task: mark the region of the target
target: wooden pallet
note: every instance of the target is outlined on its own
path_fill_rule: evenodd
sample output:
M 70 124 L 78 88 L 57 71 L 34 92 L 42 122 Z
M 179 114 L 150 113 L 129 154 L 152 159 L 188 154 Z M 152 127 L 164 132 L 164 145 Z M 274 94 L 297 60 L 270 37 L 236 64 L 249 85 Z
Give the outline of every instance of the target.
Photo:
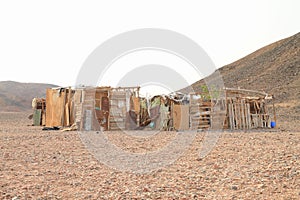
M 210 101 L 202 101 L 204 100 L 200 98 L 195 100 L 191 94 L 190 103 L 190 113 L 189 111 L 190 119 L 190 129 L 194 130 L 203 129 L 209 129 L 211 125 L 211 105 L 212 105 Z

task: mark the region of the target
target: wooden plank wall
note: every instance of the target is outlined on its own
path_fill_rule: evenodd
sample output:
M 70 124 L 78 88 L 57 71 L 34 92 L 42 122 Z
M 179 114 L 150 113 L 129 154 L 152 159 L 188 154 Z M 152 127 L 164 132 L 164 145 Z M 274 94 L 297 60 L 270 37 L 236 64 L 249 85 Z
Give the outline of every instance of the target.
M 140 113 L 139 92 L 139 87 L 121 87 L 117 88 L 112 88 L 112 89 L 109 96 L 109 107 L 110 105 L 109 112 L 109 130 L 117 130 L 124 129 L 128 130 L 137 128 L 139 124 Z M 135 116 L 131 116 L 133 113 Z
M 190 120 L 190 129 L 194 130 L 203 129 L 207 129 L 211 127 L 211 112 L 212 106 L 211 101 L 204 101 L 202 100 L 204 99 L 192 97 L 198 95 L 191 94 L 190 103 L 189 113 L 188 113 Z
M 73 111 L 73 103 L 72 101 L 73 97 L 73 93 L 71 89 L 70 88 L 68 89 L 65 88 L 61 89 L 47 89 L 46 92 L 46 125 L 47 127 L 60 126 L 71 126 L 74 122 L 74 118 L 72 113 Z
M 74 119 L 74 123 L 76 123 L 77 127 L 81 127 L 80 126 L 82 111 L 82 103 L 84 100 L 84 93 L 83 89 L 77 89 L 74 94 L 73 107 L 72 105 L 73 110 L 72 115 Z
M 65 103 L 66 93 L 62 91 L 54 89 L 47 89 L 46 94 L 46 126 L 49 127 L 58 126 L 62 126 L 63 124 L 64 113 Z
M 246 102 L 245 99 L 239 99 L 229 98 L 227 102 L 228 114 L 229 122 L 229 126 L 231 130 L 242 129 L 248 129 L 252 128 L 252 126 L 250 118 L 250 107 L 249 103 Z
M 174 104 L 173 109 L 173 125 L 176 131 L 177 130 L 189 130 L 189 105 L 182 105 Z
M 97 87 L 95 91 L 95 107 L 96 115 L 98 122 L 103 129 L 104 130 L 109 130 L 109 99 L 110 87 Z
M 126 109 L 126 91 L 118 90 L 114 90 L 116 91 L 112 91 L 110 95 L 110 119 L 109 117 L 110 130 L 116 130 L 125 129 L 126 123 L 126 116 L 127 118 Z
M 82 104 L 81 117 L 81 121 L 79 129 L 82 131 L 97 131 L 101 130 L 100 125 L 97 119 L 95 107 L 95 99 L 96 89 L 94 88 L 88 88 L 84 90 L 83 94 L 84 96 Z
M 259 103 L 259 100 L 254 100 L 250 101 L 246 99 L 242 98 L 229 98 L 227 99 L 227 103 L 229 127 L 232 130 L 243 129 L 264 128 L 268 127 L 269 125 L 270 118 L 268 113 L 266 113 L 263 107 L 265 105 Z M 255 109 L 251 110 L 250 108 L 252 104 Z M 261 108 L 260 112 L 257 108 Z

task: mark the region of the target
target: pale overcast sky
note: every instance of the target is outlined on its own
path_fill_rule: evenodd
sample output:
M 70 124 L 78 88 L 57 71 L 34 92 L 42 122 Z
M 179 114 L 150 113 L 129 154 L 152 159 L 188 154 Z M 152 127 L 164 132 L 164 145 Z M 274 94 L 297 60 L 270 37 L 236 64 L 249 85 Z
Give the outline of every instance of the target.
M 300 29 L 300 0 L 256 0 L 242 1 L 238 0 L 202 1 L 198 0 L 190 1 L 160 0 L 145 1 L 139 0 L 118 1 L 114 0 L 106 1 L 30 1 L 11 1 L 0 1 L 0 64 L 1 68 L 0 81 L 10 80 L 24 82 L 40 82 L 57 84 L 63 86 L 74 85 L 79 69 L 89 54 L 104 41 L 120 33 L 141 28 L 159 28 L 172 30 L 185 35 L 199 44 L 209 55 L 217 67 L 221 67 L 234 61 L 268 44 L 297 33 Z

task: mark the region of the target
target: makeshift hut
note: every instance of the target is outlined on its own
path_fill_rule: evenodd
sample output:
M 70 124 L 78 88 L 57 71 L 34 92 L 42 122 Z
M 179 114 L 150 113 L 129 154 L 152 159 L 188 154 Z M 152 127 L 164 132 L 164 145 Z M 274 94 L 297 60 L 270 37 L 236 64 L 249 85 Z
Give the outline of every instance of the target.
M 45 118 L 46 120 L 46 99 L 42 98 L 33 98 L 32 102 L 33 116 L 32 114 L 33 121 L 33 125 L 36 126 L 45 125 L 46 123 Z
M 112 88 L 109 97 L 109 104 L 110 108 L 109 115 L 110 115 L 109 120 L 109 130 L 116 130 L 125 129 L 129 130 L 136 129 L 139 127 L 140 119 L 140 112 L 139 91 L 140 87 L 120 87 L 116 88 Z
M 170 112 L 172 104 L 171 100 L 166 96 L 161 95 L 157 95 L 149 99 L 148 108 L 147 110 L 149 114 L 148 116 L 149 116 L 147 120 L 150 127 L 150 128 L 158 130 L 167 130 L 171 127 L 172 127 Z
M 149 114 L 147 119 L 145 116 L 142 124 L 149 124 L 151 129 L 160 130 L 189 130 L 189 114 L 188 95 L 180 93 L 174 93 L 170 95 L 157 95 L 149 99 L 149 103 L 147 104 L 148 108 L 148 112 Z M 144 123 L 145 119 L 150 123 Z M 145 114 L 140 115 L 144 116 Z
M 250 90 L 243 89 L 225 88 L 226 104 L 227 108 L 227 112 L 225 120 L 224 126 L 232 130 L 238 129 L 242 129 L 265 128 L 270 127 L 271 122 L 273 119 L 276 123 L 276 117 L 273 99 L 273 96 L 266 93 L 265 92 Z
M 95 130 L 109 130 L 109 95 L 111 91 L 111 87 L 85 87 L 87 88 L 76 89 L 75 95 L 77 94 L 75 99 L 76 111 L 76 116 L 81 117 L 75 119 L 80 119 L 78 122 L 78 126 L 80 130 L 86 130 L 84 131 Z

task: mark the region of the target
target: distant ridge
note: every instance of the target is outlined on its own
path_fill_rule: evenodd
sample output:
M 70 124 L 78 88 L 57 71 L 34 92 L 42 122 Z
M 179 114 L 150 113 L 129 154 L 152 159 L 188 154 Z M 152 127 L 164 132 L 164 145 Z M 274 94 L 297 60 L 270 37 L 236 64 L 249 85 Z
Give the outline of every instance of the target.
M 3 111 L 12 112 L 27 111 L 31 110 L 31 102 L 34 97 L 45 97 L 47 87 L 48 88 L 57 87 L 59 86 L 51 84 L 35 83 L 23 83 L 11 81 L 1 81 L 0 84 L 0 111 L 3 112 Z

